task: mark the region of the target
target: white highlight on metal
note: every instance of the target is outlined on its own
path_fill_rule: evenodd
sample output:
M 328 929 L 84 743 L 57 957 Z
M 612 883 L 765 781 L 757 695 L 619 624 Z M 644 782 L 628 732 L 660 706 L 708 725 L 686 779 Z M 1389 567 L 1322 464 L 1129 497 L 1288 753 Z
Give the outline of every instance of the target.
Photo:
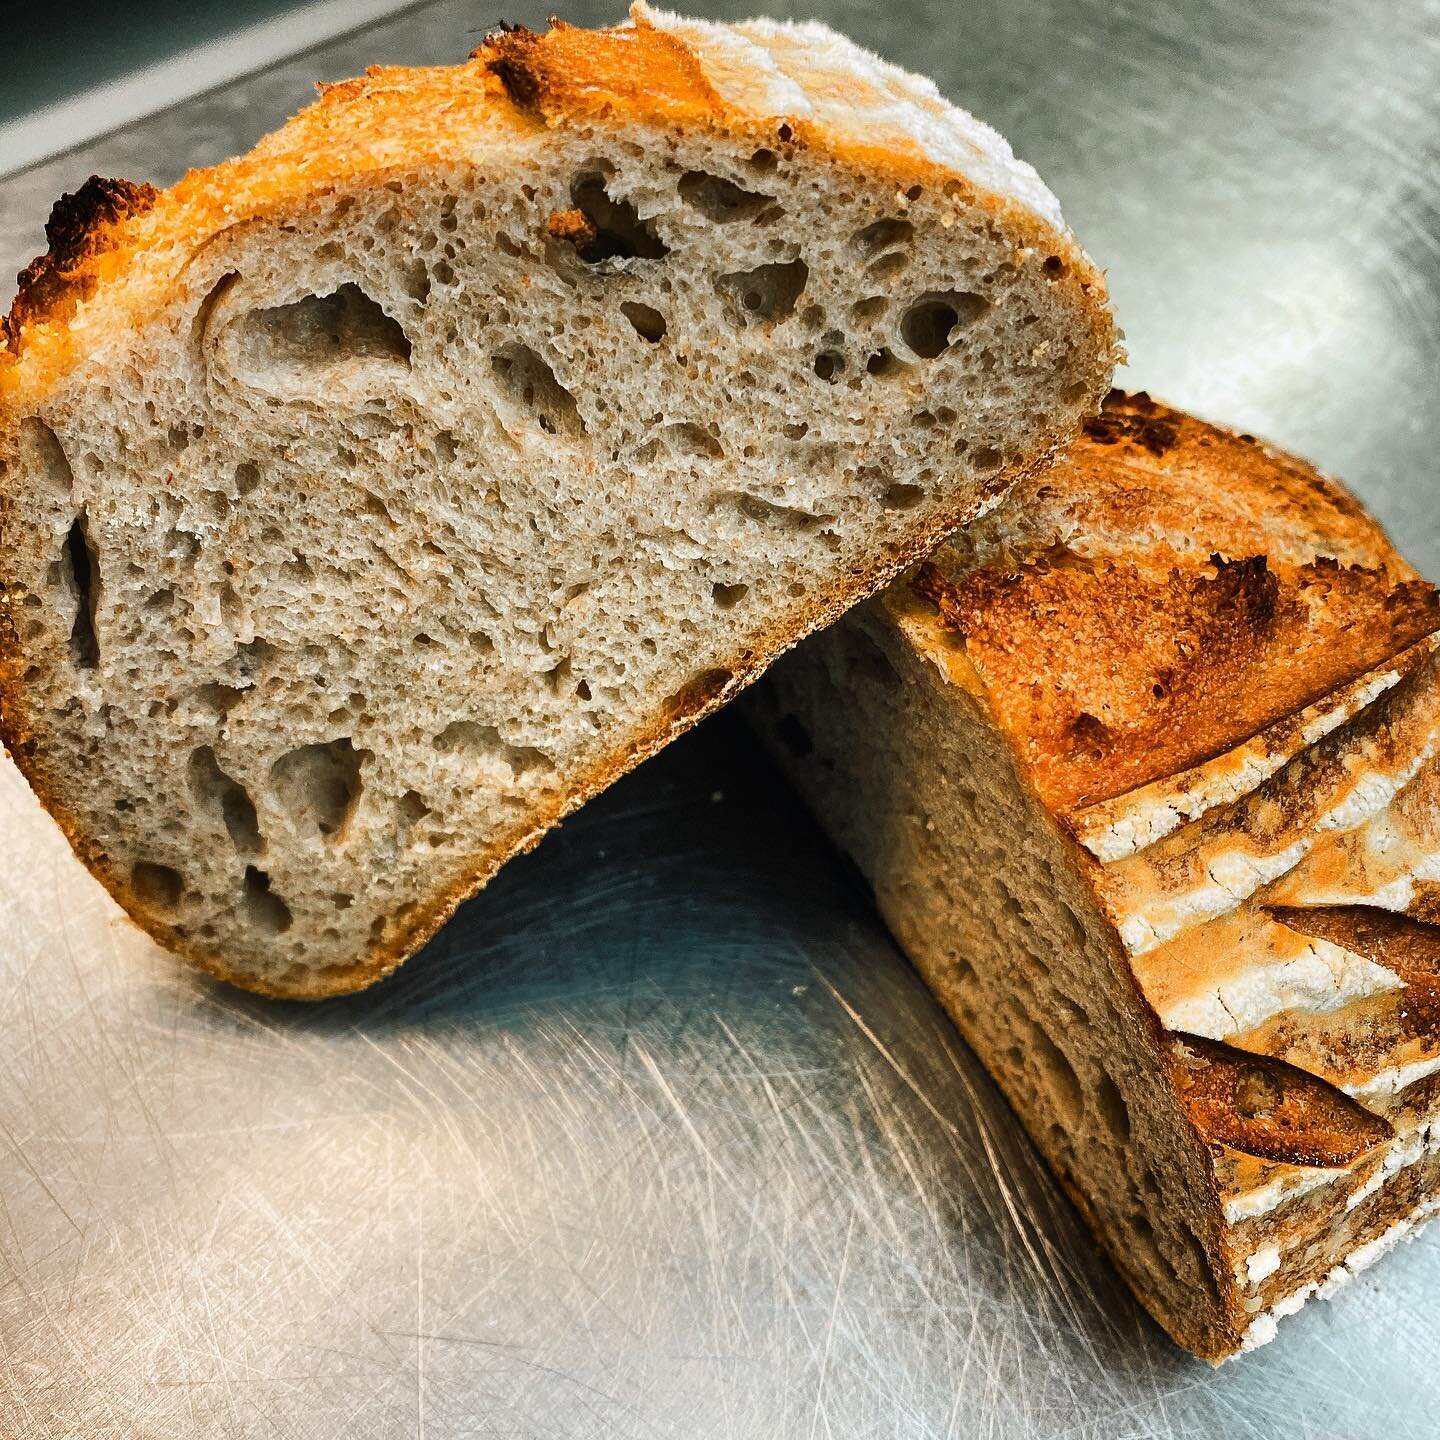
M 0 126 L 0 176 L 12 174 L 190 98 L 417 5 L 422 0 L 317 0 L 311 3 L 180 52 L 157 63 Z

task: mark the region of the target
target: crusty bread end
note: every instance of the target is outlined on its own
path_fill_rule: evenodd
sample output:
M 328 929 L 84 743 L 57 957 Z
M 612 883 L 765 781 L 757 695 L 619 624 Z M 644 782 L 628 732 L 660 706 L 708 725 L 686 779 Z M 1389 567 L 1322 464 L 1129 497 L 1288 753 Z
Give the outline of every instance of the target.
M 998 137 L 915 80 L 818 26 L 691 23 L 637 6 L 631 24 L 609 30 L 500 31 L 457 68 L 374 71 L 336 86 L 248 156 L 188 177 L 169 192 L 96 180 L 52 216 L 49 253 L 25 272 L 0 353 L 0 561 L 5 575 L 0 730 L 11 753 L 91 868 L 152 935 L 223 978 L 274 995 L 314 997 L 361 988 L 397 965 L 504 862 L 586 798 L 734 693 L 788 646 L 835 617 L 1063 447 L 1106 389 L 1117 346 L 1101 277 L 1062 225 L 1052 197 Z

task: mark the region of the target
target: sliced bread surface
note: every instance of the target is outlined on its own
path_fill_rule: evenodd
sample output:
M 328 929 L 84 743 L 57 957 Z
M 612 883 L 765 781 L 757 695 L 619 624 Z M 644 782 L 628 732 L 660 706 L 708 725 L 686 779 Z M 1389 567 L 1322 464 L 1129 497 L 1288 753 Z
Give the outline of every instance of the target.
M 496 32 L 464 66 L 378 70 L 335 86 L 248 156 L 188 177 L 169 192 L 95 179 L 51 215 L 50 248 L 22 277 L 0 354 L 1 727 L 5 743 L 88 865 L 158 940 L 228 980 L 275 995 L 314 997 L 361 988 L 394 968 L 503 863 L 566 813 L 756 676 L 776 654 L 875 589 L 1065 444 L 1107 387 L 1116 345 L 1101 278 L 1063 225 L 1053 198 L 999 137 L 909 77 L 820 26 L 692 23 L 638 6 L 620 28 Z
M 939 549 L 929 562 L 784 660 L 746 702 L 784 768 L 869 879 L 888 924 L 1015 1106 L 1035 1141 L 1138 1295 L 1177 1341 L 1212 1361 L 1263 1342 L 1309 1295 L 1326 1295 L 1440 1207 L 1440 600 L 1348 493 L 1292 456 L 1149 401 L 1115 393 L 1066 459 Z

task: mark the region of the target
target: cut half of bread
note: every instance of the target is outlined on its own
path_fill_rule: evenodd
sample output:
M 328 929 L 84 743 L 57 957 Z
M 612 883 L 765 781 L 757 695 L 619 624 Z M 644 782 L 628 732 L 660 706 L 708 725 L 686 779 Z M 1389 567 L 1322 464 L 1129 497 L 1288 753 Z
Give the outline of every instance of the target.
M 97 179 L 55 208 L 47 253 L 23 275 L 0 356 L 3 740 L 86 862 L 152 935 L 220 976 L 277 996 L 321 996 L 360 988 L 395 967 L 512 854 L 759 673 L 775 655 L 874 589 L 1067 443 L 1108 385 L 1116 342 L 1101 278 L 1064 226 L 1053 198 L 1000 137 L 909 76 L 817 25 L 702 25 L 640 7 L 617 29 L 501 30 L 457 68 L 378 70 L 336 86 L 248 156 L 188 177 L 169 192 Z
M 1278 1318 L 1333 1290 L 1440 1206 L 1440 602 L 1341 487 L 1290 456 L 1136 396 L 1114 395 L 1068 458 L 940 550 L 918 570 L 783 661 L 753 696 L 753 716 L 823 822 L 869 878 L 886 921 L 1008 1096 L 1066 1188 L 1141 1299 L 1178 1342 L 1212 1361 L 1271 1338 Z

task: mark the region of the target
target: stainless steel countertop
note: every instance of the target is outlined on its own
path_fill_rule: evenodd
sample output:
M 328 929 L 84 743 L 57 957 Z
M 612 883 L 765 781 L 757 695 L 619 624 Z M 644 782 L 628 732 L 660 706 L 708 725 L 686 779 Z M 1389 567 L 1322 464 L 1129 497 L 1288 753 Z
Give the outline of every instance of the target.
M 720 716 L 631 777 L 510 868 L 394 980 L 363 996 L 314 1008 L 258 1002 L 189 973 L 136 933 L 86 875 L 8 764 L 0 783 L 0 1437 L 115 1437 L 597 1437 L 768 1440 L 868 1437 L 1434 1437 L 1439 1427 L 1440 1233 L 1423 1238 L 1288 1324 L 1272 1347 L 1214 1372 L 1171 1348 L 1102 1262 L 994 1090 L 880 927 L 866 898 L 728 715 Z M 1440 355 L 1440 7 L 1435 4 L 969 0 L 965 5 L 814 0 L 811 8 L 996 123 L 1044 173 L 1111 282 L 1133 357 L 1125 382 L 1289 443 L 1345 477 L 1393 525 L 1415 563 L 1440 575 L 1437 372 Z M 95 171 L 160 181 L 243 148 L 308 97 L 310 80 L 352 74 L 369 61 L 458 58 L 497 14 L 445 0 L 0 183 L 0 269 L 11 274 L 37 247 L 48 201 Z M 614 17 L 615 6 L 567 5 L 577 22 Z

